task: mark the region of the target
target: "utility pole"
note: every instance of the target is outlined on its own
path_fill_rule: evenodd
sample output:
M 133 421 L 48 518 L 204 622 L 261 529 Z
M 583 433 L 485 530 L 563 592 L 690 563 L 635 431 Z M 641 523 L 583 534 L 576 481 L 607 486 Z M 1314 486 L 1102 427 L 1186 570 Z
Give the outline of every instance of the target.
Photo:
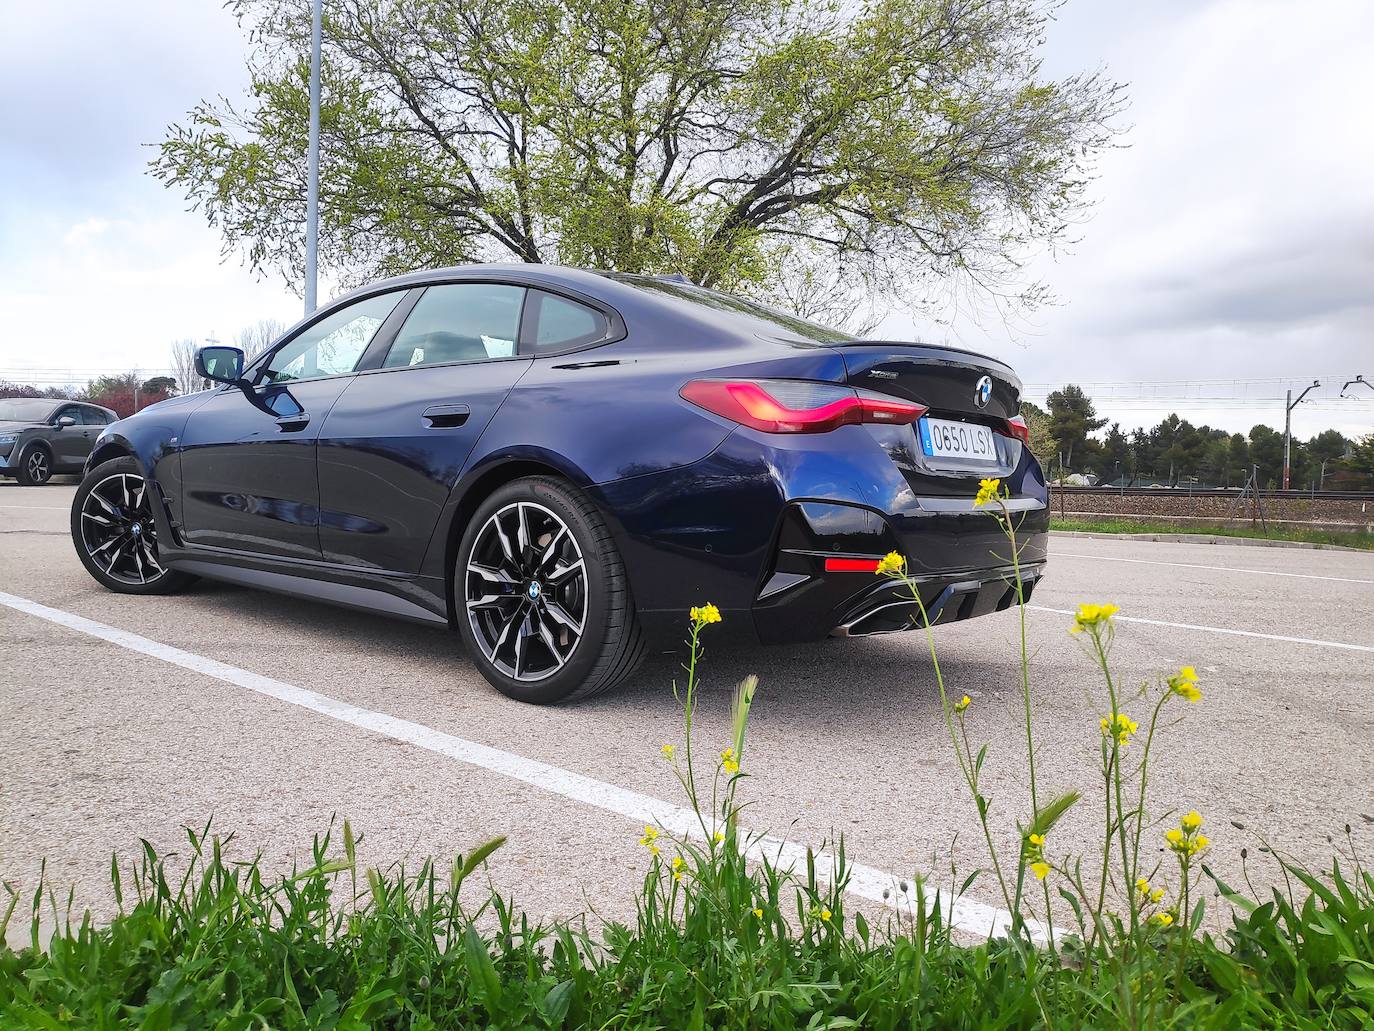
M 307 211 L 304 298 L 305 315 L 310 315 L 316 309 L 317 279 L 320 92 L 322 17 L 322 0 L 314 0 L 312 19 L 312 42 L 310 80 Z
M 1284 439 L 1284 450 L 1282 487 L 1285 491 L 1289 489 L 1290 473 L 1291 431 L 1291 413 L 1294 407 L 1301 402 L 1310 391 L 1320 386 L 1319 381 L 1314 380 L 1312 385 L 1308 387 L 1294 401 L 1291 388 L 1287 392 Z

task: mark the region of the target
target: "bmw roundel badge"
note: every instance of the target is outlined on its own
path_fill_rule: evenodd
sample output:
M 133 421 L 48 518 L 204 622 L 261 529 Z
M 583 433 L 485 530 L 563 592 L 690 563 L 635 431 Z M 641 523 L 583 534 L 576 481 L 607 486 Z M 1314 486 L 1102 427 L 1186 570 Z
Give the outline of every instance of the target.
M 974 399 L 978 408 L 985 408 L 988 404 L 991 398 L 993 386 L 990 376 L 984 375 L 977 382 L 974 393 Z

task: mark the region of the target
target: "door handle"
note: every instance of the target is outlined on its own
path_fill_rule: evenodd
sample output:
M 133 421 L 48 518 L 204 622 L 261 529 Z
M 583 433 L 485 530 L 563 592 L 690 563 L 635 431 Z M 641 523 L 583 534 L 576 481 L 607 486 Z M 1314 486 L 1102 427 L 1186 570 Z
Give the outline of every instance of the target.
M 298 431 L 306 427 L 311 419 L 308 413 L 302 412 L 294 414 L 281 416 L 275 420 L 281 431 L 286 432 Z
M 422 418 L 428 428 L 438 429 L 459 427 L 465 424 L 470 415 L 469 406 L 462 404 L 431 405 L 423 411 Z

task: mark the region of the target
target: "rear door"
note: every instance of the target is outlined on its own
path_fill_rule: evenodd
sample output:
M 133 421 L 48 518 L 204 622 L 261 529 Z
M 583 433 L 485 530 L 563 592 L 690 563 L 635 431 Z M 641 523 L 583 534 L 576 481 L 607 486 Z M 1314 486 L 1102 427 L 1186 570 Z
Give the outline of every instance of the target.
M 329 413 L 351 380 L 353 370 L 373 339 L 394 329 L 388 322 L 407 292 L 397 291 L 361 300 L 322 317 L 277 347 L 249 370 L 245 387 L 222 386 L 190 415 L 179 442 L 182 477 L 181 531 L 188 543 L 284 557 L 320 559 L 319 492 L 316 471 L 317 439 Z
M 501 282 L 464 282 L 428 286 L 393 340 L 370 350 L 360 370 L 330 412 L 319 437 L 320 540 L 325 559 L 341 564 L 417 573 L 453 485 L 480 435 L 531 362 L 518 348 L 526 288 Z

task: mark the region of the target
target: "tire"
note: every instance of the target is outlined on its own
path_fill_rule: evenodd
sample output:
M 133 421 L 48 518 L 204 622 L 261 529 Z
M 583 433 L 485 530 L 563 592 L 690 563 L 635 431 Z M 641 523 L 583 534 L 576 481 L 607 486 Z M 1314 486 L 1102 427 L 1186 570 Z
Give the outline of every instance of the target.
M 547 476 L 518 479 L 498 489 L 481 504 L 463 532 L 453 574 L 455 617 L 465 645 L 482 675 L 506 696 L 536 705 L 582 700 L 612 688 L 633 673 L 644 657 L 645 646 L 623 563 L 606 523 L 588 499 L 564 482 Z
M 91 576 L 104 587 L 116 593 L 145 595 L 176 593 L 195 581 L 196 577 L 162 566 L 157 547 L 156 526 L 152 514 L 155 495 L 134 458 L 125 456 L 102 463 L 83 478 L 74 499 L 71 512 L 71 534 L 78 556 Z
M 53 474 L 54 463 L 52 453 L 45 445 L 38 443 L 30 443 L 21 454 L 16 474 L 16 478 L 20 484 L 28 486 L 43 485 L 49 482 Z

